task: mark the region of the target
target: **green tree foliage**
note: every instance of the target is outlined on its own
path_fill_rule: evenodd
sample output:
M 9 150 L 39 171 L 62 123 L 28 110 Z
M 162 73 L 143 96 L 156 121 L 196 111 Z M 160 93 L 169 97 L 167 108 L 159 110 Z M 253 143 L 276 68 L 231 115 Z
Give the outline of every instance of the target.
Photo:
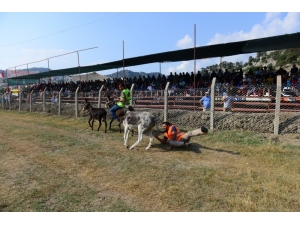
M 262 65 L 266 65 L 268 62 L 268 60 L 272 60 L 276 62 L 274 64 L 270 63 L 266 66 L 272 66 L 273 69 L 277 69 L 275 67 L 280 68 L 278 67 L 288 66 L 294 63 L 300 64 L 300 48 L 294 48 L 292 49 L 276 50 L 269 52 L 258 52 L 256 56 L 256 57 L 249 56 L 248 61 L 248 62 L 243 63 L 242 61 L 238 62 L 229 62 L 225 61 L 221 62 L 221 65 L 217 65 L 217 64 L 209 66 L 205 67 L 207 68 L 201 68 L 202 72 L 205 72 L 205 70 L 213 71 L 217 72 L 220 67 L 224 69 L 233 70 L 238 70 L 241 68 L 246 68 L 244 72 L 248 72 L 251 68 L 255 72 L 258 67 L 262 67 Z M 254 64 L 261 64 L 258 66 L 254 66 Z
M 267 57 L 265 56 L 264 55 L 261 59 L 262 63 L 267 63 Z

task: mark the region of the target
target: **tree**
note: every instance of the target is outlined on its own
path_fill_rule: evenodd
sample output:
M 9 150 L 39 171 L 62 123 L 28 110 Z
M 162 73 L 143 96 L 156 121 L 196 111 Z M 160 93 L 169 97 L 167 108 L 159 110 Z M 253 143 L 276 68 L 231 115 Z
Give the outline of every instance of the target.
M 240 68 L 242 65 L 241 66 L 240 62 L 236 62 L 235 65 L 236 68 Z
M 234 66 L 232 62 L 228 62 L 227 66 L 228 64 L 227 68 L 231 70 L 232 68 L 233 70 Z
M 249 65 L 252 64 L 252 63 L 254 59 L 252 56 L 249 56 L 248 61 Z
M 220 66 L 222 66 L 220 67 L 226 69 L 228 65 L 227 61 L 222 61 Z
M 258 58 L 262 57 L 264 53 L 262 52 L 257 52 L 257 54 L 256 58 Z

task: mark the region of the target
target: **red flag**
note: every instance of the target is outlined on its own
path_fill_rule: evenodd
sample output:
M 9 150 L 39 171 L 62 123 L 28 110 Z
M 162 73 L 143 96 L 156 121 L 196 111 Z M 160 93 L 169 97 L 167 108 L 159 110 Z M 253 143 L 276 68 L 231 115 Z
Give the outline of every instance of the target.
M 4 78 L 4 72 L 3 70 L 1 76 L 2 74 L 2 78 Z

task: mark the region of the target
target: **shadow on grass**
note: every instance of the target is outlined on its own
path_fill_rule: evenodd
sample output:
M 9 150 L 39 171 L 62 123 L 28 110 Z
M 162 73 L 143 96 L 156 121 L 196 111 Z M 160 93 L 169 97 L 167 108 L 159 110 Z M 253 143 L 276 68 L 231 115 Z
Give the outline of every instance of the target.
M 214 151 L 220 152 L 223 152 L 235 155 L 240 155 L 240 152 L 236 152 L 228 150 L 221 149 L 217 149 L 205 147 L 202 148 L 206 148 L 204 149 Z
M 150 145 L 154 148 L 156 148 L 160 149 L 159 152 L 164 152 L 177 151 L 188 152 L 192 151 L 196 153 L 201 153 L 200 147 L 198 146 L 202 146 L 201 145 L 194 143 L 192 144 L 190 143 L 187 148 L 183 147 L 174 147 L 170 150 L 168 150 L 169 146 L 169 144 L 154 144 Z
M 222 152 L 235 155 L 240 155 L 240 152 L 236 152 L 228 150 L 220 149 L 216 149 L 203 146 L 197 143 L 189 143 L 188 148 L 182 147 L 174 147 L 170 150 L 166 149 L 170 146 L 167 144 L 152 144 L 152 148 L 153 147 L 160 149 L 161 149 L 160 152 L 180 151 L 184 152 L 188 151 L 192 151 L 198 154 L 202 153 L 201 152 L 201 148 L 203 151 L 204 149 L 207 150 L 213 151 Z

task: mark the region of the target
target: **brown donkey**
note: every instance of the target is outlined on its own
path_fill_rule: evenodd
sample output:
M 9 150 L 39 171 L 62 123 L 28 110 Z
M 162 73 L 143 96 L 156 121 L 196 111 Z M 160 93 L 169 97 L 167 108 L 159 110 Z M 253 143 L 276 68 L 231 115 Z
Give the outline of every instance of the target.
M 88 121 L 89 125 L 93 131 L 94 118 L 95 119 L 97 119 L 99 121 L 98 132 L 101 126 L 101 120 L 103 120 L 105 124 L 105 134 L 107 131 L 107 124 L 106 119 L 107 113 L 105 109 L 103 108 L 95 108 L 89 103 L 87 99 L 85 99 L 85 101 L 83 109 L 84 111 L 86 110 L 88 111 L 90 116 Z M 90 122 L 91 121 L 93 122 Z
M 120 109 L 119 108 L 116 112 L 116 116 L 118 117 L 119 125 L 118 123 L 120 133 L 122 132 L 121 127 L 122 122 L 127 111 L 127 110 L 132 111 L 134 111 L 134 108 L 131 106 L 126 107 L 128 106 L 125 107 Z M 107 96 L 105 107 L 106 108 L 110 109 L 115 103 L 114 99 L 109 96 Z M 109 130 L 111 130 L 111 126 L 114 120 L 113 118 L 112 118 L 109 125 Z M 132 134 L 133 136 L 133 131 Z

